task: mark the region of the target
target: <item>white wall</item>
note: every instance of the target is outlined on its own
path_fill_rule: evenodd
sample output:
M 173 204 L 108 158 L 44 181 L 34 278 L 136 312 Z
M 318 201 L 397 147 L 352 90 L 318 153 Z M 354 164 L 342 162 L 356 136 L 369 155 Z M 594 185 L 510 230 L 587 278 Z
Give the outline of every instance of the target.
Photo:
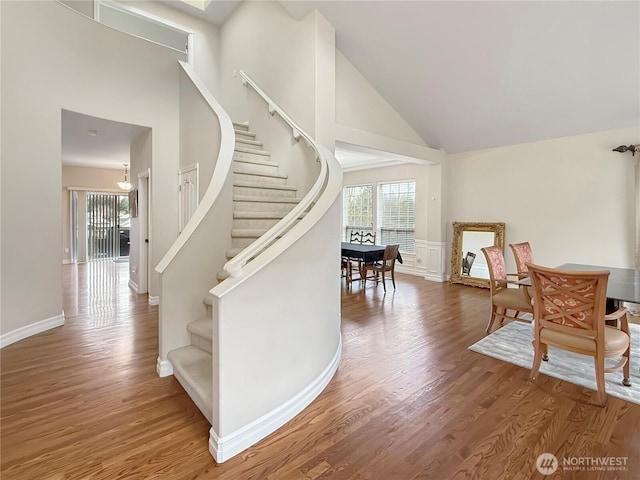
M 420 137 L 374 88 L 338 49 L 336 55 L 336 123 L 353 127 L 380 135 L 415 144 L 426 146 L 426 144 Z
M 1 47 L 2 76 L 1 97 L 2 210 L 2 321 L 0 333 L 4 334 L 40 321 L 62 315 L 62 204 L 60 200 L 61 172 L 61 110 L 66 109 L 107 119 L 147 126 L 153 129 L 153 185 L 155 208 L 159 215 L 154 220 L 154 258 L 158 261 L 177 234 L 176 198 L 162 193 L 174 186 L 178 157 L 178 54 L 165 48 L 120 33 L 100 25 L 57 2 L 2 2 Z
M 416 180 L 416 224 L 415 228 L 416 248 L 416 255 L 403 253 L 403 265 L 396 264 L 399 271 L 423 275 L 428 261 L 426 248 L 428 217 L 428 201 L 429 195 L 428 178 L 429 166 L 416 164 L 402 164 L 400 165 L 347 172 L 343 173 L 343 186 L 367 184 L 373 184 L 374 192 L 374 215 L 377 215 L 377 187 L 379 183 L 406 180 Z M 374 217 L 374 225 L 376 220 Z
M 637 141 L 640 135 L 639 127 L 627 128 L 458 154 L 449 156 L 448 200 L 449 204 L 447 237 L 451 240 L 451 222 L 505 222 L 505 257 L 509 271 L 516 272 L 515 264 L 507 244 L 528 241 L 532 244 L 534 262 L 549 266 L 555 266 L 567 262 L 629 268 L 634 266 L 634 222 L 636 211 L 634 184 L 634 161 L 633 156 L 610 151 L 615 147 Z
M 214 95 L 219 95 L 219 68 L 220 48 L 219 29 L 214 25 L 196 17 L 191 16 L 183 12 L 156 1 L 124 0 L 116 0 L 120 3 L 163 19 L 193 31 L 193 48 L 194 62 L 192 67 Z
M 304 129 L 313 136 L 315 129 L 315 28 L 310 17 L 299 22 L 292 18 L 279 2 L 243 2 L 221 28 L 221 86 L 224 92 L 223 105 L 234 121 L 241 121 L 248 116 L 243 90 L 236 87 L 240 84 L 239 78 L 233 76 L 235 72 L 243 70 L 282 108 Z

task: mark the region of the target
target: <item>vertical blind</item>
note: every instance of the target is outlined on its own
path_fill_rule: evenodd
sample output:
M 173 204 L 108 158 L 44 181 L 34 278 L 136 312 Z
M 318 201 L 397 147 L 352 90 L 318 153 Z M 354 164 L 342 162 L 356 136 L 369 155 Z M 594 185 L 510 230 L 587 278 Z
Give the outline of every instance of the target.
M 120 224 L 126 217 L 128 221 L 128 195 L 108 193 L 87 193 L 87 257 L 89 261 L 118 258 L 120 254 L 121 233 Z M 126 239 L 128 242 L 128 224 Z

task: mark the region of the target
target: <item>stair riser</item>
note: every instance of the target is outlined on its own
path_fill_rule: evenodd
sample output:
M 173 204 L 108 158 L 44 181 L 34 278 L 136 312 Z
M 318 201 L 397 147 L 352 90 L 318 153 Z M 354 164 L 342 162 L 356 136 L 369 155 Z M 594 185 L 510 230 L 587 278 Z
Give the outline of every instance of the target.
M 233 124 L 234 130 L 239 131 L 247 132 L 249 131 L 249 127 L 248 124 L 247 124 L 236 122 L 231 123 Z
M 263 148 L 263 142 L 243 137 L 236 137 L 236 142 L 235 144 L 236 148 L 244 148 L 242 149 L 250 148 L 262 150 Z
M 201 349 L 209 353 L 212 353 L 212 340 L 207 339 L 191 332 L 191 344 L 196 347 Z
M 279 219 L 234 219 L 233 224 L 233 229 L 268 229 L 270 228 L 280 221 Z
M 236 138 L 239 138 L 244 139 L 242 138 L 254 139 L 256 135 L 256 134 L 247 130 L 240 129 L 238 128 L 234 128 L 235 132 Z
M 239 151 L 235 150 L 234 153 L 233 159 L 243 160 L 270 160 L 270 154 L 264 154 L 244 152 Z
M 233 166 L 234 170 L 238 170 L 244 172 L 255 173 L 274 174 L 278 174 L 278 166 L 275 164 L 272 165 L 256 163 L 251 163 L 248 161 L 239 160 L 235 160 Z
M 265 184 L 272 185 L 286 185 L 286 178 L 274 177 L 266 175 L 262 175 L 242 172 L 243 173 L 234 172 L 234 179 L 239 182 L 245 182 Z
M 253 201 L 254 202 L 238 201 L 234 201 L 234 207 L 236 211 L 259 212 L 281 212 L 286 213 L 290 211 L 295 207 L 296 203 L 277 203 Z
M 292 190 L 282 190 L 267 188 L 256 187 L 238 186 L 234 186 L 233 191 L 234 195 L 241 195 L 259 197 L 289 198 L 295 198 L 296 192 Z
M 232 237 L 232 246 L 234 247 L 238 247 L 245 248 L 253 243 L 258 238 L 240 238 Z

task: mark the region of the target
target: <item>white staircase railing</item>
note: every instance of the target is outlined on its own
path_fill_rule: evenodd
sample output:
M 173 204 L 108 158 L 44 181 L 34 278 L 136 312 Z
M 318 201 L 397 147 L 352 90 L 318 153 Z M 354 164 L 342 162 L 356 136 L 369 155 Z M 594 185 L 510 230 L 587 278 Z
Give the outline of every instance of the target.
M 239 71 L 243 85 L 250 86 L 264 99 L 268 106 L 270 115 L 278 114 L 291 128 L 293 137 L 298 141 L 301 137 L 315 152 L 315 157 L 320 163 L 320 171 L 317 179 L 303 199 L 279 222 L 258 239 L 225 264 L 224 269 L 233 277 L 241 276 L 243 267 L 250 261 L 271 245 L 275 240 L 291 228 L 294 223 L 306 212 L 311 208 L 322 193 L 327 182 L 328 168 L 328 161 L 327 154 L 332 155 L 325 149 L 324 153 L 309 134 L 308 134 L 291 119 L 288 114 L 275 104 L 267 94 L 259 88 L 256 83 L 243 71 Z

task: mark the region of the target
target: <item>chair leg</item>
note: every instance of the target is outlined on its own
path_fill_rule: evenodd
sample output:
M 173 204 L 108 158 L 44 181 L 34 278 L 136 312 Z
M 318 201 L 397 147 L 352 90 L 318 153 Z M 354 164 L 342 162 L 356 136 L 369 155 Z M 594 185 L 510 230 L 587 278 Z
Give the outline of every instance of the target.
M 496 310 L 495 306 L 492 305 L 490 319 L 486 328 L 486 333 L 489 334 L 496 317 Z
M 395 269 L 392 269 L 391 272 L 391 276 L 394 289 L 394 290 L 396 289 L 395 278 Z
M 535 380 L 538 376 L 541 362 L 543 354 L 543 350 L 546 349 L 546 345 L 539 342 L 534 341 L 534 349 L 535 353 L 532 368 L 530 374 L 530 380 Z
M 548 353 L 548 345 L 546 344 L 542 344 L 542 359 L 543 361 L 547 361 L 549 360 Z
M 626 357 L 626 362 L 623 368 L 623 382 L 622 382 L 624 386 L 629 387 L 631 386 L 630 377 L 630 346 L 622 356 Z
M 384 291 L 386 294 L 386 287 L 385 278 L 385 274 L 384 269 L 381 273 L 381 275 L 383 286 Z
M 594 361 L 596 373 L 596 381 L 598 393 L 598 399 L 600 407 L 604 407 L 606 403 L 606 396 L 604 374 L 604 358 L 594 357 Z

